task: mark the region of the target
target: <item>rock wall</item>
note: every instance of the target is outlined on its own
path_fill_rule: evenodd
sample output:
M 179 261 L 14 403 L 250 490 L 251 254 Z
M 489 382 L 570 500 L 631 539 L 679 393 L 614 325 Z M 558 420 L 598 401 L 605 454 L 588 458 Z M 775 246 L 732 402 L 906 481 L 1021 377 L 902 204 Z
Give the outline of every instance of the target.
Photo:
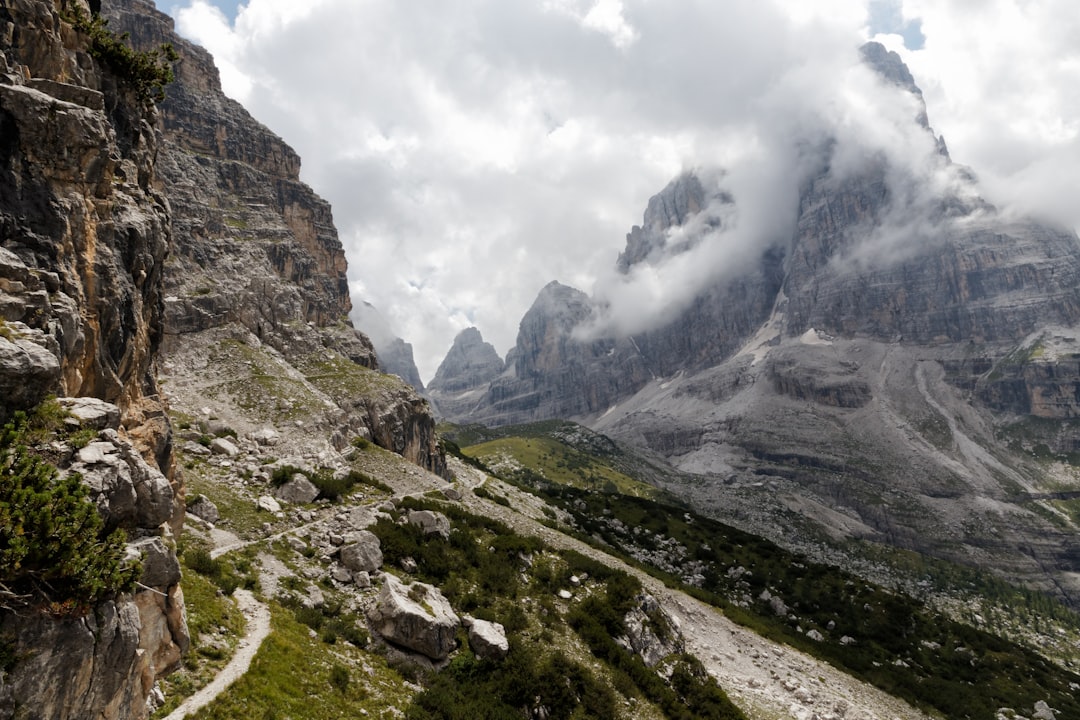
M 223 337 L 231 337 L 260 353 L 273 352 L 299 382 L 308 382 L 325 394 L 302 411 L 304 427 L 324 437 L 327 449 L 341 450 L 349 435 L 363 435 L 434 472 L 446 472 L 430 406 L 403 380 L 368 381 L 365 372 L 379 369 L 372 341 L 353 327 L 345 254 L 333 223 L 330 205 L 299 179 L 300 159 L 292 148 L 222 92 L 218 73 L 208 52 L 173 33 L 173 21 L 146 0 L 111 0 L 102 4 L 111 26 L 129 33 L 135 46 L 148 49 L 168 41 L 178 51 L 177 77 L 161 107 L 163 133 L 158 177 L 173 209 L 174 252 L 165 270 L 164 368 L 177 388 L 173 402 L 178 409 L 197 416 L 204 407 L 254 429 L 268 422 L 282 423 L 282 416 L 255 415 L 226 391 L 206 393 L 211 380 L 200 366 L 191 376 L 186 371 L 202 356 L 209 356 Z M 216 395 L 219 403 L 206 403 L 206 394 Z
M 5 393 L 0 415 L 32 407 L 48 395 L 94 398 L 88 403 L 116 404 L 95 429 L 101 456 L 95 476 L 122 489 L 127 512 L 97 489 L 98 506 L 128 532 L 132 551 L 146 555 L 145 568 L 156 568 L 148 589 L 93 608 L 86 617 L 62 620 L 42 615 L 1 613 L 2 633 L 20 660 L 0 676 L 0 717 L 133 718 L 146 716 L 146 698 L 155 680 L 177 667 L 187 641 L 179 574 L 170 539 L 182 520 L 182 485 L 173 468 L 171 431 L 152 368 L 162 335 L 164 268 L 170 242 L 169 205 L 153 183 L 158 147 L 155 111 L 127 84 L 91 57 L 89 39 L 67 20 L 77 8 L 89 17 L 89 5 L 80 1 L 0 0 L 0 318 L 0 387 Z M 175 566 L 175 572 L 158 572 L 164 565 Z

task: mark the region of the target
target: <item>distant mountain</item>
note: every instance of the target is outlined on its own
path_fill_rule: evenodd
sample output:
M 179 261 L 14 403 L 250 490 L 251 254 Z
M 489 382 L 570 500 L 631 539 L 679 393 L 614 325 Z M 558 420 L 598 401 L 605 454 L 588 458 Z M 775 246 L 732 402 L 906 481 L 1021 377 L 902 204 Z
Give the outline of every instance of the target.
M 383 315 L 370 303 L 363 302 L 353 306 L 350 316 L 354 326 L 370 338 L 375 350 L 380 369 L 387 373 L 397 375 L 415 388 L 419 393 L 424 393 L 425 389 L 414 360 L 413 349 L 411 344 L 396 336 Z
M 914 98 L 913 137 L 923 136 L 931 149 L 926 177 L 879 154 L 839 158 L 833 139 L 808 144 L 803 158 L 813 167 L 800 184 L 796 219 L 790 237 L 763 238 L 756 256 L 701 291 L 669 320 L 632 335 L 596 331 L 609 308 L 578 291 L 554 283 L 544 288 L 525 317 L 503 373 L 483 387 L 470 387 L 471 405 L 446 405 L 443 412 L 455 421 L 497 425 L 564 417 L 658 454 L 692 479 L 669 487 L 699 508 L 794 544 L 872 540 L 988 567 L 1080 604 L 1080 483 L 1064 460 L 1079 446 L 1080 243 L 1073 232 L 999 212 L 979 197 L 974 175 L 951 162 L 944 141 L 932 134 L 919 90 L 898 55 L 869 43 L 862 58 L 896 89 Z M 649 201 L 642 226 L 633 228 L 616 267 L 624 276 L 709 242 L 737 202 L 706 171 L 682 175 Z

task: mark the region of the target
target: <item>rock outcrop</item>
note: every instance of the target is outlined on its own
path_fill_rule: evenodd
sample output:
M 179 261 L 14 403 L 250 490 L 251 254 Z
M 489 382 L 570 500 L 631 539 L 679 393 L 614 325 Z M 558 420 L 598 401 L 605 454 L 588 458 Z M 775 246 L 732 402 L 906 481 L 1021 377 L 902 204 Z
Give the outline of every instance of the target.
M 81 472 L 108 523 L 127 529 L 131 553 L 144 557 L 143 589 L 90 608 L 84 617 L 56 618 L 45 614 L 0 612 L 0 626 L 14 664 L 0 675 L 0 718 L 23 717 L 28 708 L 38 718 L 144 718 L 147 695 L 156 680 L 176 668 L 188 642 L 177 563 L 171 540 L 183 517 L 183 489 L 173 466 L 171 432 L 152 367 L 163 332 L 163 280 L 170 241 L 169 204 L 154 185 L 158 147 L 154 110 L 132 84 L 92 57 L 90 36 L 72 26 L 73 12 L 91 13 L 85 2 L 0 1 L 0 243 L 0 416 L 37 405 L 46 395 L 62 396 L 76 423 L 99 435 L 89 445 L 56 461 L 61 468 Z
M 218 73 L 208 52 L 174 34 L 172 20 L 146 0 L 113 0 L 103 5 L 112 27 L 130 33 L 132 43 L 143 49 L 170 42 L 179 55 L 175 78 L 161 107 L 163 132 L 158 173 L 172 207 L 175 248 L 165 273 L 164 372 L 176 388 L 172 400 L 175 409 L 198 416 L 205 407 L 244 434 L 274 424 L 303 423 L 309 434 L 296 446 L 317 454 L 344 450 L 352 439 L 363 436 L 434 472 L 445 473 L 445 460 L 434 431 L 435 418 L 427 402 L 404 380 L 380 373 L 371 341 L 353 328 L 345 257 L 328 204 L 299 179 L 300 159 L 288 145 L 222 92 Z M 226 373 L 217 367 L 214 378 L 206 378 L 207 357 L 234 360 Z
M 433 661 L 445 660 L 457 645 L 455 637 L 460 620 L 446 599 L 436 587 L 417 582 L 407 585 L 392 575 L 386 574 L 375 605 L 367 616 L 374 631 L 383 639 L 396 645 L 418 653 Z

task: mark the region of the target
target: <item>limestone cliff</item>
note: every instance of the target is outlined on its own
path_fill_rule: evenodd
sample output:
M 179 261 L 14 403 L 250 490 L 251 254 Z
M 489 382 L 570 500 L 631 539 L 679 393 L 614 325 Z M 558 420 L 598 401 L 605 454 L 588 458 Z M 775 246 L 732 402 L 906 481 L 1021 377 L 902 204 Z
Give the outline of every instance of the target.
M 152 368 L 163 330 L 162 281 L 170 239 L 169 205 L 152 182 L 158 150 L 154 108 L 111 67 L 94 60 L 90 36 L 72 26 L 73 13 L 91 14 L 86 2 L 4 0 L 0 2 L 0 319 L 0 417 L 36 405 L 47 395 L 66 396 L 76 422 L 98 438 L 76 454 L 69 445 L 57 444 L 58 466 L 82 473 L 108 522 L 127 530 L 132 551 L 144 557 L 143 591 L 89 609 L 87 616 L 58 618 L 43 614 L 0 611 L 0 636 L 17 661 L 0 673 L 0 717 L 133 718 L 145 716 L 147 695 L 156 679 L 177 667 L 188 642 L 172 535 L 182 516 L 182 488 L 173 468 L 171 432 Z
M 218 73 L 208 52 L 174 34 L 172 20 L 146 0 L 113 0 L 102 6 L 113 27 L 130 33 L 133 44 L 147 49 L 169 41 L 179 54 L 175 79 L 161 108 L 163 132 L 158 173 L 173 210 L 174 251 L 165 270 L 164 370 L 169 380 L 174 408 L 195 418 L 210 414 L 227 419 L 237 432 L 253 432 L 264 426 L 302 423 L 308 432 L 303 438 L 281 433 L 309 454 L 342 450 L 353 437 L 365 437 L 435 472 L 445 472 L 445 460 L 437 441 L 431 408 L 406 382 L 380 374 L 372 342 L 353 328 L 345 257 L 328 204 L 299 179 L 300 159 L 290 147 L 222 92 Z M 272 377 L 251 370 L 257 365 L 236 366 L 238 374 L 225 376 L 207 367 L 206 359 L 223 350 L 247 353 L 277 367 Z

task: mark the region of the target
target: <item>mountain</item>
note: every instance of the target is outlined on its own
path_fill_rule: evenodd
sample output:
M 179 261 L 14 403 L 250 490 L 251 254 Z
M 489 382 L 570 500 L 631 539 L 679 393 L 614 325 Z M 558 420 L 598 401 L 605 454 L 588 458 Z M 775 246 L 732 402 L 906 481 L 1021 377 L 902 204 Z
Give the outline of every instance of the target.
M 381 369 L 387 373 L 397 375 L 414 387 L 421 395 L 426 391 L 415 363 L 412 345 L 395 335 L 385 317 L 370 303 L 364 302 L 354 307 L 350 316 L 355 326 L 371 339 Z
M 345 255 L 333 223 L 330 205 L 299 180 L 300 160 L 295 151 L 222 92 L 216 68 L 208 52 L 174 34 L 171 19 L 147 0 L 116 0 L 103 5 L 111 27 L 128 34 L 135 48 L 152 49 L 167 41 L 177 51 L 176 77 L 160 107 L 163 131 L 158 175 L 172 208 L 175 243 L 165 271 L 164 374 L 175 389 L 171 394 L 172 408 L 204 422 L 212 416 L 241 435 L 299 422 L 314 433 L 297 441 L 296 448 L 312 456 L 344 450 L 354 437 L 364 437 L 436 472 L 444 472 L 444 458 L 438 447 L 430 405 L 408 384 L 380 372 L 372 341 L 353 327 Z M 230 372 L 207 362 L 220 357 Z
M 951 162 L 944 141 L 932 134 L 918 88 L 898 56 L 873 43 L 863 49 L 863 59 L 898 92 L 912 95 L 919 111 L 912 120 L 931 152 L 925 161 L 938 185 L 883 153 L 840 159 L 833 137 L 806 145 L 803 158 L 812 169 L 800 183 L 791 236 L 765 238 L 738 273 L 724 273 L 666 321 L 629 335 L 595 330 L 610 308 L 571 288 L 549 284 L 523 319 L 503 375 L 469 391 L 475 399 L 460 415 L 443 408 L 450 421 L 497 425 L 569 417 L 631 446 L 647 449 L 685 475 L 665 487 L 718 517 L 808 550 L 822 542 L 850 548 L 868 540 L 980 566 L 1080 604 L 1080 542 L 1075 498 L 1080 485 L 1067 461 L 1075 447 L 1075 348 L 1080 320 L 1080 245 L 1074 232 L 998 211 L 980 198 L 973 173 Z M 648 202 L 643 225 L 632 230 L 616 267 L 623 276 L 710 243 L 738 205 L 714 171 L 684 174 Z
M 262 457 L 247 453 L 272 444 L 279 456 L 327 473 L 362 442 L 383 447 L 436 474 L 448 473 L 429 404 L 401 379 L 381 373 L 370 341 L 352 327 L 345 257 L 327 204 L 300 181 L 298 155 L 223 93 L 210 55 L 173 34 L 171 19 L 143 0 L 102 3 L 1 0 L 0 10 L 0 177 L 0 398 L 0 467 L 0 718 L 142 718 L 149 713 L 163 679 L 183 666 L 183 655 L 203 642 L 199 623 L 191 633 L 177 549 L 190 487 L 204 483 L 203 470 L 182 448 L 225 453 L 239 462 Z M 167 84 L 168 100 L 156 97 Z

